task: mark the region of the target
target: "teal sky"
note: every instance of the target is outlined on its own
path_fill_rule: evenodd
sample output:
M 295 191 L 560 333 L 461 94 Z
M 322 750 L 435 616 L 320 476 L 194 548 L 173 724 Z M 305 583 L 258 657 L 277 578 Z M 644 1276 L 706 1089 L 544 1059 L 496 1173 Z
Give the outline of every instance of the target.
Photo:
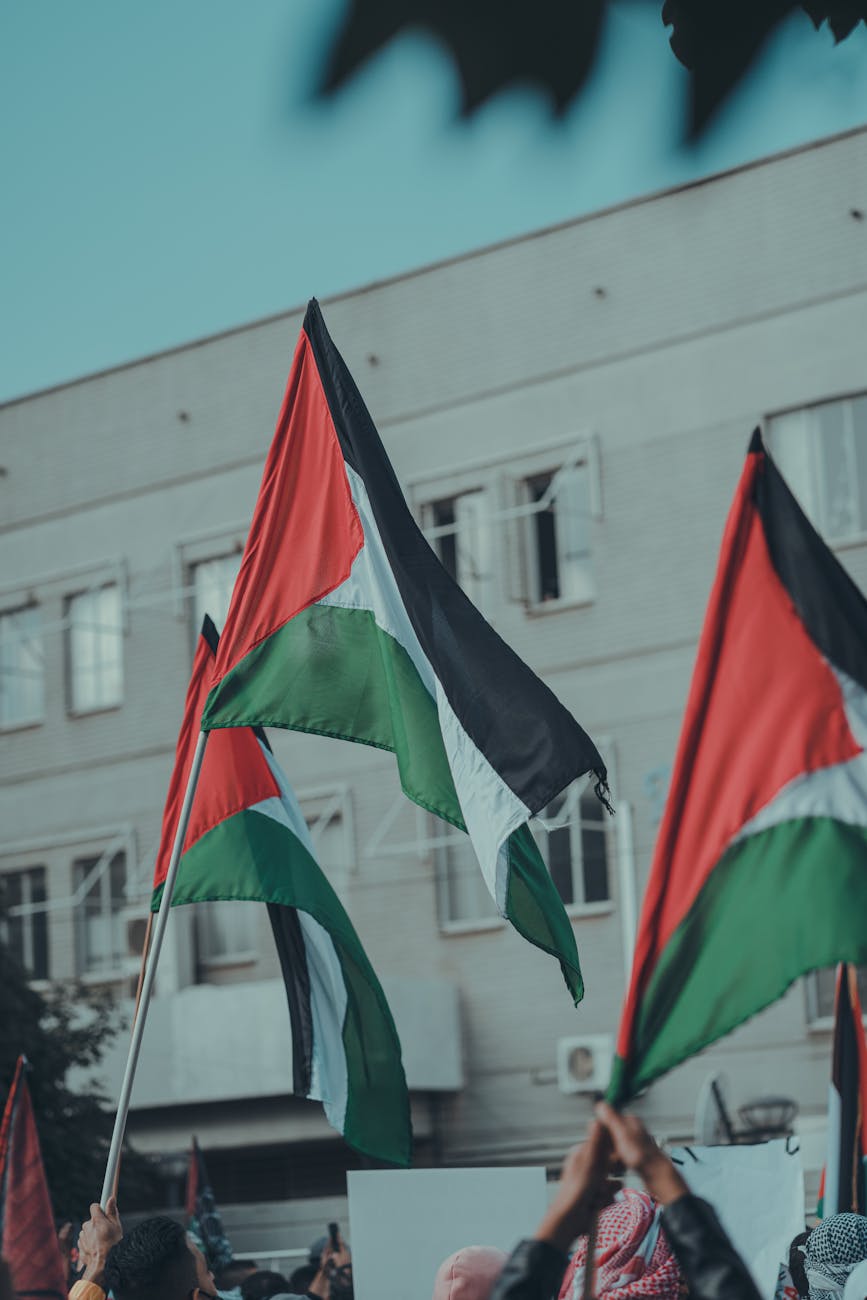
M 686 77 L 668 47 L 657 4 L 624 1 L 612 11 L 595 80 L 563 122 L 553 121 L 541 96 L 525 90 L 505 93 L 465 124 L 457 120 L 455 74 L 439 47 L 420 34 L 399 40 L 330 105 L 313 104 L 309 93 L 344 0 L 149 0 L 145 5 L 111 0 L 6 0 L 0 8 L 0 154 L 3 258 L 0 264 L 0 401 L 289 308 L 313 294 L 326 296 L 867 122 L 867 33 L 863 28 L 836 50 L 827 31 L 817 35 L 805 17 L 792 19 L 699 148 L 687 149 L 681 142 Z

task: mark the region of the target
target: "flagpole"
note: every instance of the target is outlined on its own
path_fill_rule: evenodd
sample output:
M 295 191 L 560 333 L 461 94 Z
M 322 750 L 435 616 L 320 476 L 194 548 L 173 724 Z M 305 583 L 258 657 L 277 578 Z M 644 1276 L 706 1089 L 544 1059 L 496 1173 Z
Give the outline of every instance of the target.
M 150 946 L 154 919 L 154 913 L 149 911 L 143 943 L 140 966 L 135 997 L 131 1028 L 134 1030 L 140 1007 L 143 985 Z M 121 1161 L 119 1155 L 115 1171 L 112 1190 L 112 1195 L 116 1200 L 117 1196 Z
M 151 957 L 147 963 L 141 991 L 138 1013 L 135 1018 L 117 1109 L 100 1202 L 104 1211 L 113 1191 L 128 1114 L 133 1084 L 160 952 L 170 910 L 171 901 L 197 783 L 209 732 L 200 732 L 193 758 L 156 921 L 153 931 Z

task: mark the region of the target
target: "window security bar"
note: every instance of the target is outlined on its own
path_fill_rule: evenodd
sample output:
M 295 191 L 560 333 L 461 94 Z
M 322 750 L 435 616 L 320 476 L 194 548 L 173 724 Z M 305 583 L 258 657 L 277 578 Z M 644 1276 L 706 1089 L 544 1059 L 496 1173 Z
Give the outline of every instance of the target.
M 130 826 L 121 830 L 109 844 L 92 868 L 71 895 L 60 898 L 55 897 L 38 903 L 19 904 L 10 908 L 8 914 L 12 916 L 30 916 L 38 913 L 71 910 L 78 907 L 84 902 L 92 887 L 102 879 L 119 849 L 124 849 L 128 882 L 130 873 L 129 863 L 134 860 L 134 832 Z
M 589 457 L 583 452 L 574 456 L 555 471 L 545 491 L 538 501 L 520 503 L 514 506 L 497 508 L 488 512 L 486 517 L 489 522 L 509 521 L 514 519 L 530 517 L 550 509 L 555 502 L 564 477 L 574 470 L 585 465 L 589 466 Z M 459 530 L 460 525 L 457 521 L 422 529 L 423 534 L 428 541 L 433 541 L 442 537 L 455 535 Z M 598 506 L 593 500 L 594 494 L 591 490 L 591 505 L 589 510 L 580 512 L 580 517 L 591 518 L 599 518 Z M 591 475 L 591 488 L 594 476 Z
M 434 823 L 443 827 L 441 831 L 430 832 L 431 815 L 415 805 L 416 835 L 412 840 L 386 842 L 386 837 L 401 813 L 407 809 L 407 798 L 401 790 L 395 796 L 388 810 L 360 855 L 366 860 L 376 857 L 390 857 L 411 855 L 422 859 L 429 851 L 466 843 L 466 833 L 439 819 Z M 582 828 L 579 800 L 589 785 L 589 776 L 573 783 L 569 788 L 563 806 L 552 819 L 537 814 L 531 819 L 532 823 L 549 832 L 568 827 Z M 589 828 L 596 830 L 598 824 L 590 821 Z

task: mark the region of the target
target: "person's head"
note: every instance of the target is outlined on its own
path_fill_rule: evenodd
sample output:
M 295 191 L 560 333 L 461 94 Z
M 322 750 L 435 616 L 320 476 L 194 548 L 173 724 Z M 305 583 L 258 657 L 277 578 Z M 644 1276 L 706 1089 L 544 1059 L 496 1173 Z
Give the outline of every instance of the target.
M 106 1289 L 112 1292 L 116 1300 L 210 1300 L 215 1294 L 214 1280 L 200 1250 L 191 1243 L 181 1225 L 168 1217 L 158 1216 L 143 1221 L 112 1247 L 107 1258 L 105 1271 Z
M 624 1300 L 628 1297 L 643 1297 L 648 1300 L 676 1300 L 681 1288 L 681 1272 L 659 1222 L 659 1208 L 646 1192 L 626 1188 L 614 1201 L 600 1211 L 597 1227 L 596 1278 L 595 1295 L 610 1300 Z M 560 1288 L 560 1300 L 582 1297 L 588 1238 L 583 1237 L 577 1246 Z
M 276 1272 L 265 1270 L 258 1270 L 245 1278 L 241 1284 L 241 1294 L 242 1300 L 267 1300 L 280 1293 L 284 1293 L 292 1289 L 284 1276 Z
M 491 1247 L 471 1246 L 457 1251 L 442 1262 L 435 1277 L 432 1300 L 488 1300 L 495 1283 L 504 1269 L 508 1257 L 504 1252 Z
M 308 1263 L 299 1267 L 290 1275 L 288 1283 L 288 1290 L 297 1295 L 304 1295 L 319 1271 L 318 1265 Z
M 238 1260 L 234 1259 L 216 1275 L 217 1290 L 228 1291 L 240 1286 L 247 1277 L 258 1271 L 258 1266 L 254 1260 Z
M 319 1271 L 322 1255 L 329 1243 L 329 1238 L 327 1234 L 316 1238 L 309 1248 L 308 1259 L 308 1264 Z
M 805 1268 L 810 1300 L 841 1300 L 846 1283 L 856 1265 L 867 1259 L 867 1217 L 852 1213 L 840 1213 L 822 1220 L 810 1234 L 805 1246 Z

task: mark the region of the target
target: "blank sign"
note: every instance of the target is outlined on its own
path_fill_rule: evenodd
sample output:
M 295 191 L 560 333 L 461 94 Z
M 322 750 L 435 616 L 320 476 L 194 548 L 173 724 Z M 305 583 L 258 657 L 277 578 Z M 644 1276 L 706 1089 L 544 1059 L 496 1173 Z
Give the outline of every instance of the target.
M 510 1252 L 521 1238 L 532 1236 L 547 1207 L 546 1177 L 544 1167 L 513 1168 L 429 1169 L 402 1171 L 349 1171 L 348 1194 L 355 1300 L 431 1300 L 434 1278 L 441 1261 L 458 1249 L 471 1245 L 492 1246 Z

